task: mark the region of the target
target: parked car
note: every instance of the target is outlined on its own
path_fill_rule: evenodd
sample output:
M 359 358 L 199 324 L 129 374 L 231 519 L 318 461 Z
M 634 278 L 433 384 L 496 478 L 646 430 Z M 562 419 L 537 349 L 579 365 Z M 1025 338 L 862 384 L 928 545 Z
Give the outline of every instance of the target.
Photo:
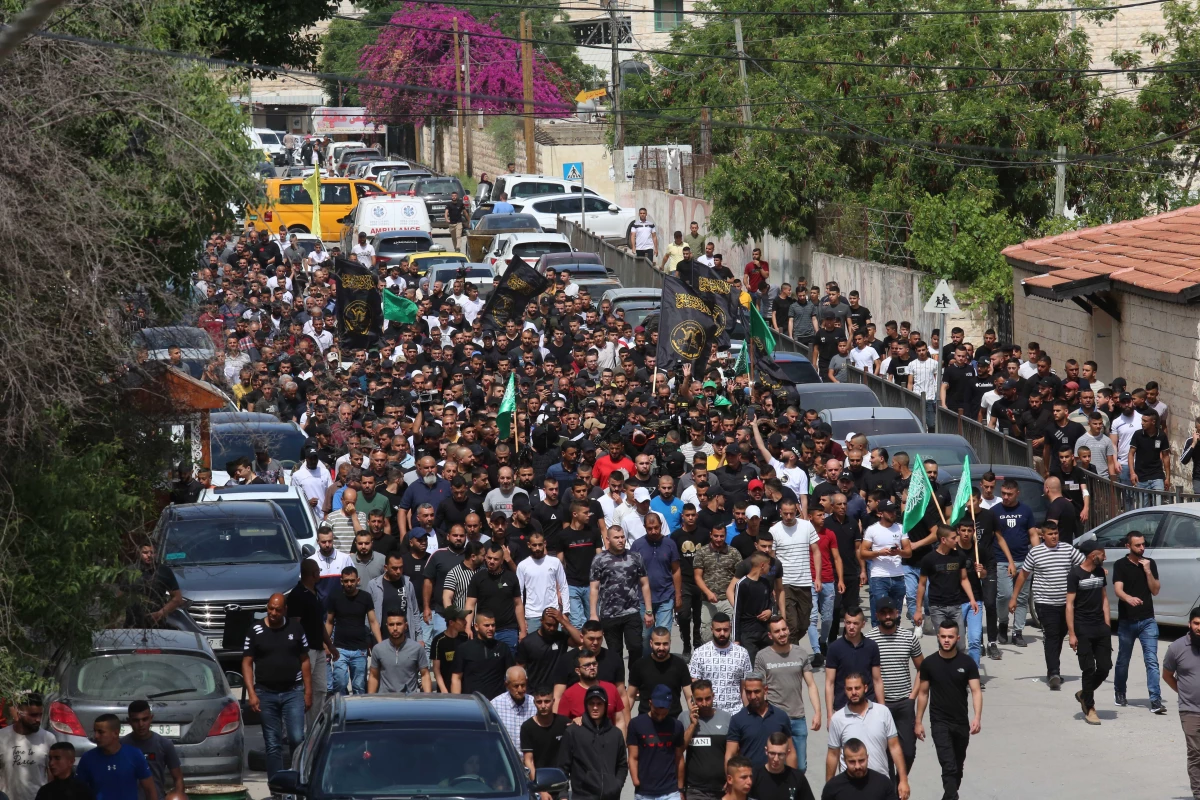
M 494 200 L 503 192 L 507 193 L 510 201 L 525 198 L 564 194 L 577 194 L 581 191 L 580 182 L 565 180 L 559 177 L 536 174 L 520 173 L 500 175 L 496 177 L 491 195 Z M 591 188 L 587 188 L 585 193 L 599 196 Z
M 606 300 L 611 302 L 614 314 L 620 310 L 625 321 L 635 328 L 641 326 L 645 318 L 651 313 L 656 312 L 660 309 L 662 293 L 660 289 L 638 288 L 609 289 L 601 296 L 601 301 Z
M 1020 493 L 1018 498 L 1031 508 L 1035 521 L 1038 525 L 1045 520 L 1048 509 L 1048 503 L 1043 493 L 1044 485 L 1042 475 L 1032 468 L 1006 465 L 976 464 L 972 455 L 971 477 L 972 485 L 978 487 L 983 474 L 991 470 L 997 478 L 995 494 L 999 498 L 1001 486 L 1004 480 L 1010 478 L 1017 481 Z M 958 458 L 956 463 L 938 460 L 936 456 L 929 455 L 922 449 L 920 453 L 923 458 L 934 458 L 939 463 L 939 484 L 946 489 L 951 497 L 955 496 L 961 479 L 962 467 L 962 457 Z
M 882 404 L 871 390 L 864 385 L 844 383 L 836 384 L 828 383 L 804 385 L 798 392 L 798 400 L 800 408 L 820 411 L 829 408 L 870 407 L 882 407 Z M 776 356 L 781 355 L 777 351 Z
M 315 553 L 317 548 L 316 540 L 318 521 L 306 495 L 297 487 L 283 484 L 251 484 L 245 485 L 218 487 L 203 489 L 198 499 L 199 503 L 212 502 L 233 503 L 251 501 L 269 500 L 279 506 L 283 511 L 303 557 L 307 557 Z
M 432 234 L 431 222 L 424 204 L 416 198 L 386 194 L 363 198 L 355 210 L 339 221 L 343 223 L 340 234 L 340 242 L 343 252 L 349 252 L 357 242 L 359 234 L 366 234 L 368 238 L 382 232 L 399 231 Z
M 334 172 L 340 156 L 345 151 L 349 149 L 363 149 L 367 147 L 366 143 L 361 141 L 346 141 L 342 142 L 334 142 L 327 147 L 325 154 L 325 167 L 332 173 Z
M 225 469 L 227 463 L 242 456 L 254 459 L 256 445 L 261 441 L 265 442 L 271 457 L 281 462 L 285 469 L 285 482 L 290 479 L 291 472 L 301 459 L 301 451 L 308 437 L 297 422 L 282 422 L 277 419 L 273 422 L 242 419 L 237 421 L 211 425 L 210 443 L 214 485 L 223 486 L 231 477 Z
M 257 151 L 264 153 L 269 161 L 274 163 L 276 157 L 283 155 L 284 151 L 281 135 L 269 128 L 258 128 L 244 127 L 243 132 L 253 148 Z
M 953 434 L 912 433 L 914 434 L 883 434 L 868 437 L 868 445 L 872 448 L 881 447 L 887 450 L 890 456 L 898 452 L 906 452 L 914 462 L 918 455 L 923 459 L 932 459 L 938 463 L 940 481 L 944 483 L 948 475 L 960 473 L 965 456 L 969 454 L 972 464 L 978 464 L 978 457 L 973 448 L 963 437 Z
M 230 695 L 230 687 L 209 641 L 197 633 L 166 629 L 114 629 L 95 633 L 91 652 L 83 658 L 67 658 L 56 667 L 45 702 L 48 710 L 46 726 L 58 741 L 73 744 L 77 757 L 95 747 L 91 734 L 96 717 L 112 713 L 125 720 L 129 703 L 138 698 L 151 701 L 154 715 L 151 730 L 173 742 L 180 761 L 185 783 L 241 783 L 243 772 L 244 733 L 239 705 Z M 121 725 L 122 736 L 132 731 L 127 722 Z
M 568 253 L 546 253 L 539 258 L 535 266 L 538 271 L 544 274 L 547 269 L 552 268 L 560 272 L 564 270 L 573 271 L 577 265 L 602 265 L 602 260 L 598 254 L 584 251 L 574 250 Z
M 343 800 L 347 798 L 453 798 L 457 800 L 530 800 L 541 792 L 565 796 L 568 781 L 561 770 L 551 767 L 538 768 L 536 782 L 529 779 L 518 751 L 490 703 L 480 695 L 333 695 L 313 723 L 294 769 L 281 771 L 269 783 L 272 794 L 292 795 L 309 800 Z M 394 754 L 404 753 L 404 769 L 398 769 Z
M 423 231 L 384 231 L 376 234 L 369 239 L 375 251 L 375 267 L 380 270 L 385 270 L 400 263 L 405 257 L 416 253 L 429 251 L 434 245 L 432 235 Z
M 535 217 L 519 214 L 490 214 L 480 219 L 467 236 L 467 252 L 472 262 L 485 262 L 485 256 L 492 249 L 494 238 L 501 233 L 523 232 L 540 233 L 541 229 Z
M 629 228 L 637 218 L 637 210 L 629 208 L 623 208 L 601 197 L 589 195 L 581 199 L 579 192 L 532 197 L 513 203 L 516 212 L 534 215 L 545 231 L 556 232 L 558 218 L 563 217 L 577 224 L 584 215 L 586 229 L 604 238 L 627 240 Z
M 1161 624 L 1186 627 L 1191 609 L 1200 604 L 1200 582 L 1196 565 L 1200 558 L 1200 503 L 1179 503 L 1126 512 L 1078 538 L 1077 542 L 1096 540 L 1105 548 L 1109 578 L 1107 587 L 1111 620 L 1117 619 L 1118 604 L 1112 579 L 1112 565 L 1119 559 L 1128 556 L 1125 541 L 1129 533 L 1136 531 L 1144 534 L 1146 547 L 1145 555 L 1156 562 L 1162 591 L 1154 598 L 1154 618 Z
M 457 193 L 460 200 L 464 196 L 465 191 L 461 183 L 456 177 L 431 177 L 419 179 L 411 191 L 413 195 L 424 200 L 431 220 L 435 228 L 448 228 L 450 224 L 445 221 L 444 216 L 445 209 L 451 198 L 452 193 Z
M 301 178 L 267 179 L 263 196 L 257 204 L 246 209 L 246 221 L 262 222 L 272 229 L 284 224 L 292 232 L 311 232 L 313 205 Z M 384 192 L 375 182 L 335 178 L 321 182 L 320 214 L 322 234 L 332 240 L 341 229 L 343 218 L 354 212 L 362 198 Z
M 281 507 L 265 499 L 240 502 L 209 502 L 169 506 L 163 510 L 154 533 L 158 561 L 172 569 L 186 603 L 174 612 L 167 619 L 173 628 L 203 635 L 219 658 L 239 660 L 245 633 L 253 622 L 265 615 L 267 601 L 272 594 L 289 592 L 298 582 L 302 554 Z
M 841 442 L 851 433 L 863 434 L 869 437 L 884 434 L 926 433 L 925 423 L 906 408 L 884 407 L 871 406 L 869 407 L 853 407 L 819 410 L 820 419 L 831 427 L 834 440 Z
M 495 267 L 499 276 L 504 273 L 510 260 L 515 257 L 520 257 L 531 266 L 536 263 L 539 257 L 547 253 L 563 253 L 573 251 L 570 242 L 564 235 L 556 233 L 505 233 L 496 235 L 489 255 L 481 261 Z
M 415 253 L 409 256 L 410 263 L 416 266 L 417 274 L 422 277 L 432 268 L 440 266 L 451 266 L 455 267 L 464 266 L 468 263 L 467 257 L 464 253 L 448 252 L 441 246 L 435 246 L 428 252 Z
M 377 160 L 370 161 L 365 164 L 360 164 L 357 177 L 378 180 L 384 172 L 395 170 L 406 170 L 410 169 L 410 165 L 407 161 L 397 160 Z
M 343 150 L 338 154 L 334 169 L 334 173 L 339 176 L 347 176 L 347 170 L 348 166 L 352 160 L 365 158 L 378 160 L 382 156 L 377 149 L 369 147 L 362 147 L 360 148 L 348 148 Z
M 394 169 L 388 173 L 387 183 L 383 184 L 388 191 L 393 193 L 413 195 L 415 184 L 419 179 L 433 177 L 431 172 L 417 168 L 412 168 L 407 170 Z
M 203 373 L 205 367 L 215 354 L 215 346 L 212 339 L 206 331 L 200 328 L 181 326 L 167 326 L 141 329 L 134 334 L 134 348 L 145 348 L 150 361 L 169 362 L 169 350 L 173 347 L 180 347 L 183 367 L 192 377 L 199 378 Z

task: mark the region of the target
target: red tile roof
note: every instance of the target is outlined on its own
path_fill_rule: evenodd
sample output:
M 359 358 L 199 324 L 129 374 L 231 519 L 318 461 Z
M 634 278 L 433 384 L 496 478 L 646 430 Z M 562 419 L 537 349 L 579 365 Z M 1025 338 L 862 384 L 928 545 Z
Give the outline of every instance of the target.
M 1117 289 L 1119 285 L 1167 295 L 1189 295 L 1177 299 L 1184 301 L 1200 283 L 1200 205 L 1136 220 L 1100 226 L 1029 241 L 1006 248 L 1003 253 L 1010 263 L 1020 267 L 1045 270 L 1046 274 L 1026 280 L 1025 285 L 1046 289 L 1069 283 L 1107 277 Z

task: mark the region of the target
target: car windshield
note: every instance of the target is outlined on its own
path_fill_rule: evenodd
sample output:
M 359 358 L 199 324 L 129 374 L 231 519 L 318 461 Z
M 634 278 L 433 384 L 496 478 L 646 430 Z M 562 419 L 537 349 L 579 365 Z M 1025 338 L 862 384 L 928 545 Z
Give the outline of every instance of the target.
M 547 253 L 564 252 L 570 252 L 571 246 L 565 242 L 525 242 L 514 245 L 512 251 L 513 256 L 534 260 Z
M 382 240 L 375 247 L 377 255 L 388 255 L 413 253 L 429 247 L 429 239 L 408 237 L 395 237 Z
M 281 523 L 260 519 L 238 519 L 234 510 L 229 515 L 211 519 L 193 519 L 177 520 L 170 525 L 164 538 L 163 550 L 165 562 L 172 567 L 229 564 L 293 563 L 299 560 L 289 533 Z
M 653 312 L 657 311 L 660 305 L 656 303 L 651 305 L 627 303 L 618 303 L 614 305 L 614 310 L 622 310 L 624 313 L 624 321 L 635 328 L 641 325 L 646 316 Z
M 779 366 L 787 378 L 795 384 L 806 384 L 819 383 L 820 379 L 816 370 L 809 361 L 788 361 L 784 360 L 779 362 Z
M 420 182 L 418 192 L 422 194 L 449 194 L 452 192 L 462 192 L 462 188 L 456 180 L 450 179 L 428 179 Z
M 319 768 L 320 794 L 356 798 L 411 796 L 493 797 L 518 795 L 518 776 L 506 751 L 503 735 L 492 731 L 468 731 L 450 728 L 435 729 L 383 729 L 351 730 L 331 735 Z M 395 753 L 404 753 L 405 769 L 396 769 Z
M 409 179 L 393 179 L 390 186 L 390 191 L 397 193 L 406 193 L 418 182 L 414 179 Z
M 289 468 L 300 460 L 301 450 L 307 438 L 302 431 L 283 424 L 264 429 L 238 424 L 216 427 L 211 435 L 212 464 L 221 469 L 226 463 L 242 456 L 253 459 L 255 455 L 254 449 L 259 440 L 265 440 L 270 456 Z
M 855 407 L 868 405 L 864 401 L 864 394 L 856 391 L 834 391 L 812 392 L 800 395 L 804 408 L 826 409 Z
M 875 435 L 913 433 L 923 432 L 919 423 L 912 419 L 871 419 L 838 420 L 831 423 L 832 435 L 836 441 L 844 441 L 847 435 L 851 433 L 862 434 L 869 436 Z
M 278 135 L 273 132 L 265 132 L 261 131 L 256 133 L 263 145 L 279 144 L 281 143 Z
M 534 216 L 519 214 L 491 214 L 480 220 L 477 230 L 485 231 L 529 229 L 540 230 L 540 225 Z
M 216 662 L 203 657 L 171 652 L 146 652 L 155 648 L 149 647 L 144 650 L 91 657 L 74 666 L 65 679 L 65 694 L 73 698 L 119 702 L 122 706 L 128 700 L 160 697 L 173 700 L 199 700 L 219 697 L 225 693 L 225 687 Z
M 273 500 L 282 510 L 295 538 L 308 538 L 311 534 L 308 514 L 302 505 L 302 501 L 298 498 L 292 497 L 281 497 Z
M 209 350 L 213 349 L 213 341 L 204 330 L 198 328 L 174 327 L 172 328 L 151 328 L 141 330 L 138 335 L 147 348 L 151 350 L 159 350 L 174 346 L 186 349 L 196 349 Z

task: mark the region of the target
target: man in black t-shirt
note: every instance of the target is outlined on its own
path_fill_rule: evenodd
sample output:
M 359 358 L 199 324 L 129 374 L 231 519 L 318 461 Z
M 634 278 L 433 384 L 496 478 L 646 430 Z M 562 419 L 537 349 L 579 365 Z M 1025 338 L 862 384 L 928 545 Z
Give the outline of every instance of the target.
M 828 373 L 830 360 L 838 354 L 838 342 L 847 340 L 843 327 L 839 322 L 833 309 L 826 307 L 821 310 L 821 326 L 817 331 L 814 345 L 818 354 L 818 366 L 819 374 L 824 376 Z
M 1061 482 L 1058 478 L 1051 476 L 1044 480 L 1044 496 L 1048 503 L 1046 522 L 1057 524 L 1061 542 L 1072 545 L 1074 541 L 1082 532 L 1082 524 L 1075 506 L 1068 498 L 1064 497 L 1061 491 Z
M 1147 406 L 1142 411 L 1142 429 L 1134 432 L 1129 445 L 1130 480 L 1139 488 L 1152 489 L 1162 491 L 1169 482 L 1170 458 L 1170 448 L 1166 435 L 1159 431 L 1157 411 Z
M 916 738 L 925 739 L 923 720 L 926 707 L 930 706 L 930 724 L 932 737 L 942 770 L 943 800 L 957 800 L 970 736 L 981 731 L 983 699 L 978 668 L 972 658 L 958 650 L 958 629 L 952 619 L 942 620 L 937 630 L 938 652 L 925 658 L 920 666 L 915 729 Z M 969 689 L 975 716 L 968 722 L 966 696 Z
M 962 605 L 969 601 L 973 612 L 978 612 L 978 606 L 969 582 L 962 554 L 957 545 L 957 532 L 946 526 L 937 526 L 937 547 L 921 560 L 914 619 L 915 624 L 921 624 L 924 614 L 924 599 L 928 598 L 930 620 L 935 629 L 945 620 L 952 620 L 959 631 L 962 627 Z
M 489 611 L 496 625 L 495 634 L 496 638 L 506 643 L 510 651 L 515 651 L 520 639 L 525 635 L 525 620 L 523 599 L 520 584 L 514 572 L 504 566 L 504 548 L 494 540 L 489 542 L 485 550 L 484 563 L 485 568 L 477 572 L 468 586 L 465 608 L 469 612 L 484 610 Z
M 327 603 L 326 627 L 339 653 L 339 659 L 333 662 L 329 671 L 331 683 L 328 691 L 343 694 L 348 694 L 348 683 L 352 688 L 354 694 L 366 694 L 367 656 L 369 649 L 381 640 L 380 628 L 374 612 L 374 606 L 371 596 L 366 592 L 360 590 L 358 571 L 352 566 L 346 566 L 341 573 L 341 592 L 332 591 Z
M 671 652 L 671 632 L 664 628 L 656 628 L 650 634 L 650 654 L 634 662 L 629 673 L 629 700 L 631 707 L 634 701 L 639 702 L 639 714 L 649 713 L 651 694 L 658 685 L 666 685 L 672 693 L 671 715 L 678 716 L 685 705 L 691 703 L 691 675 L 686 660 Z M 685 702 L 680 701 L 681 693 Z
M 1155 619 L 1153 599 L 1161 589 L 1156 561 L 1145 556 L 1145 535 L 1135 530 L 1126 536 L 1128 555 L 1113 564 L 1112 579 L 1118 602 L 1118 635 L 1119 647 L 1114 676 L 1114 687 L 1117 706 L 1125 706 L 1128 672 L 1135 640 L 1140 643 L 1147 673 L 1147 684 L 1151 710 L 1158 715 L 1167 713 L 1160 694 L 1158 650 L 1159 630 Z
M 536 780 L 536 770 L 545 767 L 556 766 L 560 741 L 570 721 L 565 717 L 554 713 L 554 692 L 552 686 L 535 684 L 532 692 L 536 710 L 535 715 L 523 723 L 520 730 L 521 747 L 523 759 L 531 780 Z M 540 800 L 547 800 L 551 796 L 542 792 Z
M 492 611 L 481 608 L 474 613 L 474 638 L 458 646 L 454 654 L 452 675 L 451 692 L 457 694 L 470 694 L 478 691 L 486 698 L 496 697 L 506 691 L 505 676 L 509 667 L 515 666 L 515 659 L 508 645 L 495 637 L 496 621 Z
M 587 621 L 590 596 L 590 571 L 592 561 L 603 545 L 599 532 L 590 522 L 591 511 L 587 502 L 573 499 L 566 507 L 568 521 L 553 538 L 547 537 L 548 549 L 556 554 L 564 566 L 570 597 L 570 622 L 578 629 Z
M 557 607 L 549 606 L 542 613 L 539 629 L 522 638 L 516 649 L 515 656 L 517 663 L 525 668 L 529 686 L 547 685 L 552 687 L 570 646 L 577 645 L 581 642 L 580 633 Z
M 277 593 L 269 597 L 265 618 L 251 626 L 244 644 L 242 656 L 242 672 L 249 709 L 261 715 L 268 779 L 284 768 L 283 750 L 285 736 L 294 753 L 302 744 L 304 733 L 304 712 L 312 705 L 313 691 L 307 641 L 299 622 L 287 619 L 287 604 L 284 595 Z
M 316 688 L 316 699 L 306 715 L 306 725 L 312 722 L 323 703 L 327 684 L 327 654 L 334 657 L 338 655 L 325 627 L 325 609 L 315 590 L 320 578 L 320 566 L 313 559 L 305 559 L 301 564 L 301 579 L 287 596 L 288 619 L 298 622 L 304 631 L 308 646 L 308 657 L 313 684 Z
M 459 252 L 459 239 L 462 235 L 465 218 L 465 207 L 457 192 L 452 192 L 450 201 L 445 205 L 444 220 L 447 224 L 452 241 L 453 252 Z
M 944 365 L 942 375 L 942 382 L 940 399 L 942 405 L 952 411 L 959 411 L 973 417 L 972 411 L 966 405 L 970 388 L 973 388 L 976 375 L 975 368 L 968 362 L 965 348 L 960 344 L 955 347 L 952 361 Z
M 789 736 L 781 731 L 774 731 L 768 738 L 766 745 L 766 764 L 755 767 L 750 796 L 756 800 L 813 800 L 812 793 L 804 773 L 786 763 L 791 741 Z
M 1065 617 L 1070 646 L 1076 652 L 1082 675 L 1082 689 L 1075 694 L 1075 698 L 1080 704 L 1088 724 L 1101 725 L 1100 720 L 1095 710 L 1094 692 L 1106 679 L 1112 664 L 1109 622 L 1109 605 L 1106 590 L 1106 573 L 1101 565 L 1105 559 L 1105 549 L 1094 539 L 1081 544 L 1078 549 L 1086 555 L 1082 563 L 1072 567 L 1068 574 Z
M 987 654 L 994 660 L 1001 660 L 1002 656 L 998 643 L 998 624 L 1000 619 L 997 606 L 998 570 L 1007 570 L 1010 576 L 1015 576 L 1018 567 L 1011 555 L 1005 537 L 997 535 L 997 520 L 991 510 L 983 507 L 980 489 L 973 486 L 971 501 L 979 563 L 985 567 L 986 574 L 980 581 L 983 590 L 982 598 L 976 597 L 977 602 L 981 602 L 985 612 L 987 639 Z M 1000 563 L 995 548 L 1000 549 L 1005 561 Z M 973 519 L 969 514 L 963 519 Z
M 449 607 L 442 609 L 440 613 L 444 620 L 445 629 L 434 636 L 431 649 L 431 661 L 439 692 L 447 694 L 451 692 L 453 668 L 457 649 L 470 640 L 465 631 L 466 625 L 466 610 Z
M 1043 460 L 1046 466 L 1051 472 L 1055 472 L 1058 465 L 1057 455 L 1062 449 L 1067 448 L 1073 453 L 1076 442 L 1087 432 L 1086 428 L 1079 423 L 1068 419 L 1070 411 L 1070 403 L 1062 399 L 1053 401 L 1052 412 L 1052 423 L 1044 428 Z

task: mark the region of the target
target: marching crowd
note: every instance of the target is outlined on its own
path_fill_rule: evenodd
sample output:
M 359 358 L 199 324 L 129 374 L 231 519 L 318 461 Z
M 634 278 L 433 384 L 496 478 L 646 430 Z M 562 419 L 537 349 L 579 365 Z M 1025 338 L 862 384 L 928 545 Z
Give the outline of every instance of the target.
M 271 599 L 266 620 L 247 637 L 243 665 L 251 706 L 262 711 L 269 773 L 279 770 L 327 692 L 479 692 L 489 698 L 532 772 L 552 765 L 568 772 L 574 798 L 617 800 L 627 779 L 640 800 L 802 800 L 823 782 L 822 798 L 907 798 L 917 739 L 933 739 L 947 800 L 958 797 L 969 741 L 982 727 L 981 660 L 1002 658 L 999 643 L 1024 647 L 1027 622 L 1042 629 L 1047 685 L 1058 691 L 1063 639 L 1076 653 L 1084 681 L 1076 697 L 1088 723 L 1097 726 L 1096 692 L 1112 668 L 1106 584 L 1117 586 L 1120 645 L 1114 678 L 1115 702 L 1124 706 L 1133 642 L 1142 644 L 1152 711 L 1163 714 L 1153 601 L 1161 586 L 1141 534 L 1128 536 L 1128 555 L 1106 571 L 1103 548 L 1072 544 L 1087 518 L 1088 498 L 1077 471 L 1100 468 L 1145 487 L 1170 475 L 1158 425 L 1168 414 L 1151 385 L 1132 393 L 1098 383 L 1094 365 L 1069 363 L 1062 381 L 1043 352 L 997 343 L 993 331 L 974 349 L 955 328 L 947 345 L 889 321 L 882 341 L 857 292 L 774 283 L 759 254 L 735 277 L 704 244 L 706 263 L 746 290 L 778 331 L 811 345 L 822 378 L 835 381 L 846 363 L 877 372 L 1033 443 L 1044 458 L 1049 515 L 1037 521 L 1016 484 L 987 473 L 963 504 L 938 485 L 939 464 L 873 446 L 863 435 L 836 442 L 816 414 L 738 373 L 728 353 L 715 350 L 702 374 L 657 370 L 658 329 L 631 328 L 621 314 L 560 275 L 500 331 L 484 327 L 477 296 L 460 281 L 422 286 L 408 265 L 378 278 L 382 290 L 405 294 L 421 307 L 415 324 L 390 324 L 372 346 L 346 353 L 335 344 L 336 278 L 323 267 L 289 261 L 282 233 L 212 238 L 197 288 L 202 298 L 194 323 L 210 332 L 220 355 L 205 375 L 230 389 L 241 406 L 299 422 L 310 438 L 291 477 L 319 516 L 318 552 L 304 562 L 297 588 Z M 1162 679 L 1179 686 L 1193 788 L 1200 798 L 1200 721 L 1200 635 L 1197 619 L 1191 650 L 1167 657 Z M 266 449 L 229 469 L 235 483 L 284 481 Z M 807 738 L 819 731 L 828 739 L 825 775 L 818 781 L 807 761 Z M 183 501 L 212 477 L 185 467 L 174 486 Z M 946 359 L 941 386 L 930 384 L 930 359 Z

